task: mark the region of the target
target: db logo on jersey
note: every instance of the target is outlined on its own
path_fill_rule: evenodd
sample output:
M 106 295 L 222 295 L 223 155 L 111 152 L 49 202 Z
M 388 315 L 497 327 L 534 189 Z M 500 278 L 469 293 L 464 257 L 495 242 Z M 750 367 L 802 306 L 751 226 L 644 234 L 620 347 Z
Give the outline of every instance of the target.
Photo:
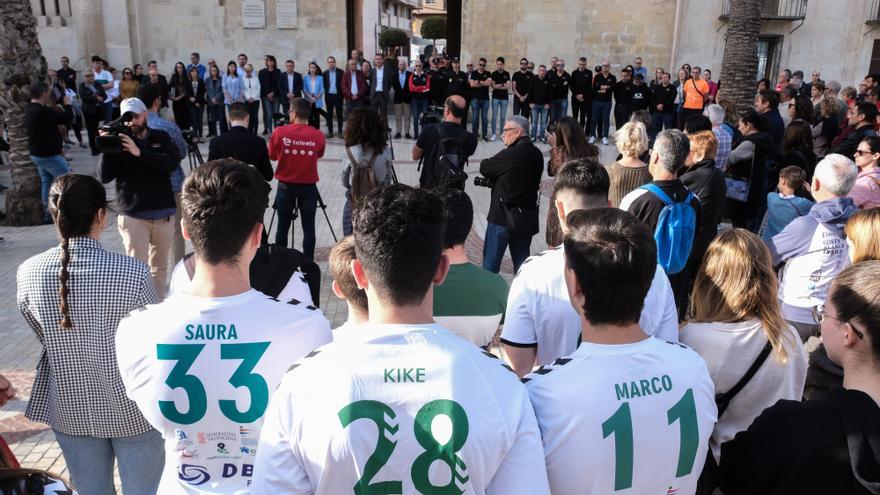
M 211 478 L 206 468 L 203 466 L 187 464 L 180 464 L 178 471 L 178 476 L 180 480 L 185 482 L 190 485 L 195 486 L 201 485 L 208 482 Z

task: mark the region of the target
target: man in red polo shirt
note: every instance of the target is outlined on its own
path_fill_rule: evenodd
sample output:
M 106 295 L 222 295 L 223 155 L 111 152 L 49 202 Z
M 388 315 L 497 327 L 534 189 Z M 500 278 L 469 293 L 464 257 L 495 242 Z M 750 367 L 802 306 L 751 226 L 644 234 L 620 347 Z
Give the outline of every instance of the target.
M 290 105 L 290 116 L 292 123 L 275 129 L 269 141 L 269 157 L 278 162 L 275 173 L 278 184 L 274 206 L 278 215 L 278 228 L 276 233 L 275 244 L 286 248 L 293 209 L 298 206 L 303 232 L 303 253 L 313 260 L 316 242 L 315 229 L 315 220 L 319 194 L 316 184 L 318 179 L 317 160 L 323 156 L 325 149 L 325 138 L 321 131 L 308 125 L 310 102 L 301 98 L 295 98 Z

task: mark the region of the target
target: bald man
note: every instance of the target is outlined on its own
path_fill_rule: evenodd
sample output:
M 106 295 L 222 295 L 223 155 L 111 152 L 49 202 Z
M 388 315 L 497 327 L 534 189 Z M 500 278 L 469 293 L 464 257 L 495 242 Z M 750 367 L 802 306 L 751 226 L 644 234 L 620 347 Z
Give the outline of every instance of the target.
M 465 115 L 466 103 L 464 98 L 458 95 L 453 95 L 446 98 L 444 105 L 443 121 L 438 124 L 430 124 L 423 129 L 412 151 L 413 160 L 422 160 L 422 167 L 420 179 L 420 188 L 431 188 L 448 185 L 444 181 L 449 177 L 445 170 L 439 170 L 435 167 L 438 156 L 438 144 L 442 138 L 454 138 L 458 145 L 459 155 L 459 164 L 463 165 L 467 159 L 475 152 L 477 145 L 477 138 L 462 126 L 462 119 Z M 458 187 L 463 189 L 463 183 Z

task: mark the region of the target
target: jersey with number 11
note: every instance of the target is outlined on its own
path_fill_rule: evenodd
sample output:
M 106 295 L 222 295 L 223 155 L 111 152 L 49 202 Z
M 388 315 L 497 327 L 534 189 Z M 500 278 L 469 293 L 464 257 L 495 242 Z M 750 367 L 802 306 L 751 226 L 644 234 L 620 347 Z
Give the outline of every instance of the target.
M 158 494 L 248 494 L 253 472 L 257 443 L 270 396 L 289 367 L 297 360 L 330 340 L 329 323 L 315 307 L 280 302 L 254 290 L 230 297 L 202 298 L 179 293 L 160 304 L 132 314 L 121 323 L 116 336 L 116 343 L 119 365 L 128 396 L 135 401 L 146 418 L 164 436 L 166 455 L 165 467 Z
M 351 329 L 289 371 L 272 400 L 258 448 L 253 495 L 436 494 L 521 494 L 538 495 L 549 494 L 538 428 L 525 388 L 501 361 L 438 325 L 368 325 Z
M 716 420 L 713 384 L 704 361 L 697 353 L 683 345 L 649 338 L 636 343 L 621 345 L 601 345 L 583 342 L 575 352 L 535 371 L 524 379 L 536 412 L 542 435 L 551 490 L 554 495 L 617 494 L 685 495 L 694 493 L 708 450 L 708 442 Z

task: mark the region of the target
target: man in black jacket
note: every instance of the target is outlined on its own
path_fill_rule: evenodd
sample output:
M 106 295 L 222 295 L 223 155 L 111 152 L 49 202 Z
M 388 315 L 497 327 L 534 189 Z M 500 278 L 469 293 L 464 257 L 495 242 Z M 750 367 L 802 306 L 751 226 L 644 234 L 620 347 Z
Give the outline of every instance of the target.
M 67 123 L 66 115 L 59 104 L 50 109 L 49 105 L 50 95 L 49 86 L 43 82 L 37 82 L 30 85 L 30 93 L 31 99 L 25 109 L 25 126 L 27 130 L 29 154 L 31 159 L 35 164 L 41 178 L 41 195 L 44 211 L 44 220 L 51 221 L 46 209 L 49 190 L 55 178 L 70 172 L 70 168 L 63 154 L 63 144 L 59 126 Z
M 512 75 L 513 108 L 512 115 L 521 115 L 528 119 L 531 115 L 529 106 L 528 95 L 530 83 L 534 75 L 528 68 L 529 61 L 525 58 L 520 59 L 520 70 Z
M 528 120 L 521 116 L 512 116 L 505 122 L 502 138 L 506 148 L 495 155 L 482 161 L 480 165 L 480 173 L 492 183 L 491 202 L 487 218 L 488 223 L 484 239 L 484 255 L 483 268 L 498 274 L 505 249 L 509 248 L 515 274 L 529 255 L 532 236 L 539 231 L 537 197 L 539 185 L 543 170 L 543 153 L 530 141 Z
M 610 118 L 612 92 L 617 82 L 615 76 L 610 73 L 610 62 L 606 59 L 601 66 L 601 72 L 595 75 L 593 82 L 593 99 L 591 115 L 592 119 L 590 131 L 590 144 L 594 144 L 597 138 L 601 138 L 603 144 L 608 145 L 608 136 L 610 124 Z
M 469 77 L 467 73 L 463 71 L 462 72 L 459 57 L 454 57 L 451 62 L 451 67 L 446 70 L 444 89 L 446 97 L 455 95 L 460 96 L 465 99 L 466 104 L 464 110 L 464 115 L 462 118 L 462 125 L 466 127 L 468 112 L 470 107 L 469 94 L 470 92 Z
M 119 135 L 124 150 L 119 153 L 103 154 L 98 162 L 101 181 L 106 184 L 116 180 L 118 218 L 117 224 L 127 255 L 135 257 L 149 264 L 154 286 L 160 299 L 164 298 L 168 266 L 168 257 L 174 233 L 175 200 L 170 176 L 177 168 L 179 163 L 178 154 L 170 137 L 165 132 L 147 127 L 147 108 L 142 101 L 136 98 L 129 98 L 121 102 L 120 109 L 122 115 L 131 114 L 130 128 L 133 138 L 123 134 Z
M 632 73 L 627 69 L 621 70 L 621 76 L 613 88 L 615 128 L 620 129 L 624 124 L 628 122 L 631 112 L 633 83 L 630 78 Z
M 396 130 L 395 139 L 400 139 L 403 133 L 407 139 L 411 139 L 411 97 L 409 89 L 409 83 L 412 73 L 407 70 L 407 65 L 405 60 L 398 60 L 398 70 L 392 79 L 392 86 L 394 93 L 393 101 L 396 124 Z
M 836 147 L 831 150 L 831 153 L 841 154 L 850 159 L 854 159 L 854 155 L 860 142 L 866 137 L 875 136 L 874 123 L 878 114 L 877 107 L 872 103 L 865 102 L 854 105 L 849 108 L 847 113 L 848 125 L 853 126 L 855 129 L 848 135 L 840 141 Z
M 551 88 L 550 81 L 546 73 L 546 67 L 540 64 L 538 68 L 537 76 L 531 78 L 527 95 L 527 100 L 529 104 L 532 117 L 531 140 L 546 142 L 545 129 L 551 104 Z
M 675 100 L 677 96 L 677 90 L 670 82 L 670 73 L 662 73 L 660 77 L 660 83 L 652 87 L 650 110 L 652 115 L 652 125 L 649 131 L 652 143 L 658 133 L 664 129 L 672 129 L 675 125 Z
M 269 157 L 266 141 L 262 138 L 248 131 L 249 117 L 247 107 L 243 102 L 235 102 L 229 107 L 230 128 L 228 132 L 210 140 L 208 161 L 223 158 L 234 158 L 255 167 L 267 182 L 272 180 L 274 173 Z
M 338 134 L 342 137 L 343 129 L 343 108 L 344 100 L 342 86 L 344 71 L 336 67 L 336 59 L 331 56 L 327 58 L 327 68 L 323 74 L 323 79 L 326 108 L 326 119 L 328 127 L 328 132 L 327 137 L 333 137 L 333 118 L 335 113 L 337 119 L 338 129 Z
M 380 54 L 376 54 L 374 58 L 375 67 L 371 70 L 369 82 L 370 92 L 370 106 L 379 113 L 383 123 L 387 129 L 388 123 L 388 107 L 392 85 L 395 74 L 394 70 L 390 65 L 385 63 L 384 55 Z
M 289 115 L 290 101 L 294 98 L 302 98 L 303 80 L 302 75 L 295 71 L 295 63 L 292 59 L 285 62 L 285 72 L 280 75 L 279 80 L 279 85 L 280 99 L 282 111 L 285 115 Z M 325 95 L 327 82 L 325 78 Z
M 579 119 L 579 123 L 585 130 L 589 130 L 590 124 L 591 96 L 592 88 L 593 74 L 591 70 L 587 68 L 587 57 L 580 57 L 577 69 L 571 73 L 571 95 L 572 115 L 575 119 Z

